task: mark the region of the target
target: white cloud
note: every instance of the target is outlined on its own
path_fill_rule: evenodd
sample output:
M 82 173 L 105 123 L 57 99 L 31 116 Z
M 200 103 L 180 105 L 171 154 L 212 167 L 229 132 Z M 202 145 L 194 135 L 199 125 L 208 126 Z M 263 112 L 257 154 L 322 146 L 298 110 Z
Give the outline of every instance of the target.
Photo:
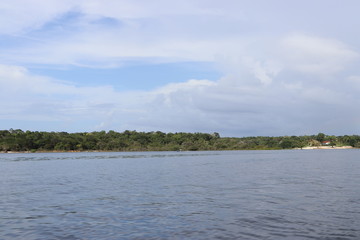
M 49 78 L 40 76 L 32 76 L 25 67 L 15 66 L 0 65 L 0 82 L 3 87 L 1 88 L 2 94 L 6 94 L 10 95 L 15 93 L 25 95 L 29 92 L 38 94 L 47 95 L 57 94 L 62 93 L 72 94 L 77 91 L 74 87 L 66 85 L 54 80 L 52 82 Z
M 287 36 L 283 39 L 281 47 L 283 48 L 282 52 L 283 52 L 285 59 L 290 67 L 301 72 L 322 75 L 328 76 L 338 72 L 344 70 L 345 66 L 351 62 L 360 55 L 341 42 L 336 40 L 305 35 L 297 34 Z
M 266 61 L 262 62 L 258 60 L 255 60 L 249 57 L 244 59 L 243 64 L 248 67 L 253 74 L 262 84 L 266 85 L 271 84 L 273 79 L 281 70 L 281 64 L 274 61 Z
M 228 136 L 265 135 L 311 134 L 320 130 L 331 133 L 333 127 L 345 131 L 350 125 L 344 126 L 344 122 L 354 123 L 360 116 L 357 112 L 353 110 L 353 106 L 360 104 L 357 95 L 345 91 L 337 91 L 325 86 L 321 88 L 306 83 L 293 86 L 286 84 L 273 83 L 265 85 L 259 81 L 255 84 L 239 86 L 234 86 L 228 81 L 191 80 L 181 83 L 172 83 L 157 89 L 149 91 L 121 92 L 116 91 L 110 87 L 78 87 L 71 83 L 61 82 L 41 76 L 33 75 L 26 69 L 22 67 L 1 65 L 0 70 L 1 79 L 0 84 L 1 92 L 0 99 L 2 111 L 0 115 L 1 120 L 7 119 L 16 121 L 29 120 L 44 122 L 44 125 L 54 122 L 61 123 L 58 130 L 73 131 L 76 125 L 76 131 L 89 131 L 102 129 L 150 131 L 168 131 L 211 132 L 216 131 Z
M 87 116 L 102 113 L 106 109 L 113 105 L 116 94 L 111 87 L 99 87 L 95 88 L 87 87 L 78 88 L 74 84 L 58 81 L 47 77 L 32 75 L 24 67 L 0 65 L 0 81 L 1 105 L 3 110 L 1 114 L 2 118 L 13 119 L 36 119 L 41 121 L 44 119 L 62 119 L 69 118 L 83 114 Z

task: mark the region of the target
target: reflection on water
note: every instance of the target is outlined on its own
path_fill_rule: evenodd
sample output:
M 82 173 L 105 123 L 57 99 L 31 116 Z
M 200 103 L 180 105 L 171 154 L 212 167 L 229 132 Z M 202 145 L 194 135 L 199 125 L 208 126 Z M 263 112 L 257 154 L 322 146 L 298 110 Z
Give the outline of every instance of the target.
M 49 153 L 27 154 L 0 154 L 0 239 L 261 239 L 360 239 L 360 162 L 358 158 L 359 150 L 262 151 L 188 152 L 112 153 Z

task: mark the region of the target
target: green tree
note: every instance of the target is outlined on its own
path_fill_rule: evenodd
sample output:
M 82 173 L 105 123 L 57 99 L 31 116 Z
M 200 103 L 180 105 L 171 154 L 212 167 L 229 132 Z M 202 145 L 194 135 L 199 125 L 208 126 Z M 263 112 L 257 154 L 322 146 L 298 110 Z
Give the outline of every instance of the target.
M 320 142 L 320 143 L 324 141 L 325 139 L 325 134 L 323 133 L 318 133 L 317 137 L 316 135 L 316 140 Z

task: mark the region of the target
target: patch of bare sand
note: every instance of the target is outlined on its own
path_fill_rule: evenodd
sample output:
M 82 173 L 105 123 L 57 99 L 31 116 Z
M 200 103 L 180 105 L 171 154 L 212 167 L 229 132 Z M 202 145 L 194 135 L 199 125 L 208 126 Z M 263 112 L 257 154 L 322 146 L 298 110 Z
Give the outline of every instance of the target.
M 308 147 L 298 148 L 299 149 L 303 149 L 307 150 L 312 149 L 351 149 L 354 147 L 350 146 L 340 146 L 342 147 L 335 146 L 331 147 L 333 146 L 310 146 L 312 147 Z

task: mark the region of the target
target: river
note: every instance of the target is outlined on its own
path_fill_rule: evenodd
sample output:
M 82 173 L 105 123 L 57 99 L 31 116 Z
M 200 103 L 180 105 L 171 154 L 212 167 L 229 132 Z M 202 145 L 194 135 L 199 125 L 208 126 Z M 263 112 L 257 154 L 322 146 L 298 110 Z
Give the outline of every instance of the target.
M 54 153 L 0 154 L 0 239 L 47 239 L 233 239 L 335 239 L 360 239 L 360 150 L 355 149 L 347 150 L 299 150 L 253 151 L 174 152 L 96 153 Z

